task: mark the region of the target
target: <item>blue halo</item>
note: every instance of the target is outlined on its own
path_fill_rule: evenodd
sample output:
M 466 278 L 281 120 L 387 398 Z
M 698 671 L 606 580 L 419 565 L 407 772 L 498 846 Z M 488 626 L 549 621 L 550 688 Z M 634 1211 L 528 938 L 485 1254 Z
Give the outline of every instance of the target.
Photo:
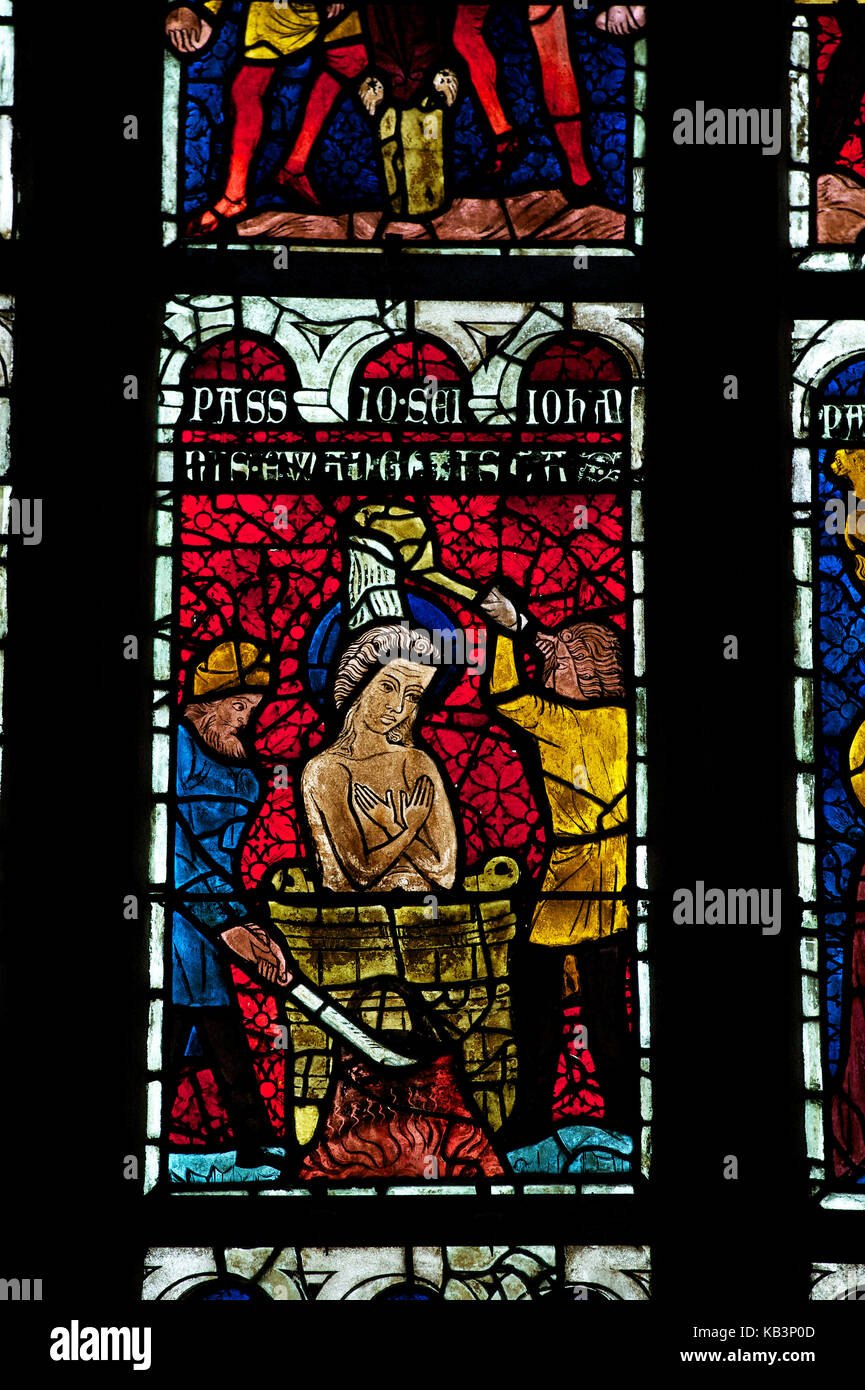
M 312 635 L 308 650 L 308 671 L 311 690 L 314 699 L 319 706 L 324 706 L 328 678 L 338 657 L 348 640 L 343 630 L 341 602 L 337 602 L 322 619 Z M 426 599 L 410 592 L 407 597 L 410 621 L 418 627 L 452 636 L 455 641 L 461 629 L 455 628 L 452 618 Z M 442 696 L 450 685 L 456 684 L 461 668 L 455 665 L 442 666 L 429 687 L 429 693 Z

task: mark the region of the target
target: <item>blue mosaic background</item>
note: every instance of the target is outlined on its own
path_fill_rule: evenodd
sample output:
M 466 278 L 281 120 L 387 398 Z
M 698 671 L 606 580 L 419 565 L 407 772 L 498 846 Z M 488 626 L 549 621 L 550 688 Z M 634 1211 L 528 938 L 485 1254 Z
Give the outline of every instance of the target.
M 630 206 L 630 189 L 626 193 L 627 158 L 632 120 L 632 41 L 618 43 L 593 28 L 598 6 L 569 14 L 575 57 L 582 70 L 589 155 L 610 205 L 625 212 Z M 529 151 L 504 182 L 505 192 L 516 194 L 540 186 L 557 187 L 564 176 L 553 144 L 545 132 L 547 121 L 539 92 L 532 80 L 537 60 L 525 17 L 525 5 L 503 5 L 491 19 L 486 32 L 499 64 L 501 101 L 516 127 L 526 134 Z M 213 181 L 225 165 L 225 152 L 220 128 L 225 78 L 237 61 L 242 35 L 243 0 L 233 0 L 214 44 L 201 59 L 188 65 L 187 93 L 179 124 L 185 135 L 184 211 L 188 215 L 208 205 L 214 195 Z M 383 197 L 372 127 L 353 97 L 348 96 L 334 112 L 309 169 L 312 183 L 344 210 L 381 206 Z M 299 99 L 313 59 L 291 64 L 286 62 L 267 97 L 272 104 L 261 148 L 251 170 L 249 211 L 289 205 L 279 192 L 261 188 L 287 155 Z M 471 93 L 458 101 L 453 131 L 456 194 L 492 197 L 495 188 L 477 178 L 477 166 L 490 149 L 487 123 Z
M 827 534 L 824 523 L 827 499 L 842 497 L 846 503 L 848 487 L 829 470 L 836 447 L 818 449 L 818 554 L 819 674 L 822 746 L 820 761 L 822 769 L 821 802 L 824 829 L 820 867 L 825 904 L 824 918 L 827 968 L 826 1009 L 830 1068 L 835 1073 L 839 1056 L 842 990 L 845 977 L 845 940 L 850 920 L 850 905 L 856 890 L 865 839 L 865 811 L 852 796 L 847 781 L 849 745 L 865 714 L 865 595 L 853 580 L 844 535 Z M 865 389 L 865 360 L 844 367 L 823 386 L 820 394 L 828 399 L 861 400 Z

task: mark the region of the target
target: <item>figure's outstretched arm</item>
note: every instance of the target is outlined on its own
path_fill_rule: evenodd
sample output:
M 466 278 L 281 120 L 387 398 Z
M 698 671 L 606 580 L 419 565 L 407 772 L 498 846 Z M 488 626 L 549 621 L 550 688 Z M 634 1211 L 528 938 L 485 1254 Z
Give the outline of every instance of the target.
M 181 895 L 180 913 L 193 924 L 201 934 L 211 940 L 220 942 L 246 965 L 251 966 L 266 981 L 285 986 L 291 978 L 282 949 L 263 926 L 251 919 L 248 906 L 241 900 L 236 887 L 208 854 L 182 812 L 178 810 L 175 843 L 175 857 L 177 886 Z
M 517 667 L 513 642 L 508 636 L 500 633 L 496 637 L 495 655 L 490 683 L 490 692 L 499 714 L 529 731 L 533 731 L 543 713 L 545 701 L 524 686 Z
M 490 694 L 497 706 L 499 713 L 526 729 L 534 729 L 542 712 L 544 701 L 527 687 L 517 667 L 514 643 L 510 634 L 519 632 L 530 626 L 530 622 L 498 588 L 492 588 L 479 605 L 488 619 L 501 629 L 495 635 L 494 661 L 490 681 Z

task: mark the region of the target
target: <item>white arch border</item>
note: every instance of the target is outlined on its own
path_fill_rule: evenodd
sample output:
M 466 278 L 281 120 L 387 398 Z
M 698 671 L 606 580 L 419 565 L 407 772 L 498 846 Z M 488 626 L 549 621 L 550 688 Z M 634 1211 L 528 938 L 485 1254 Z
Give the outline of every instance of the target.
M 196 296 L 179 298 L 168 305 L 160 371 L 159 437 L 168 446 L 182 406 L 181 375 L 188 358 L 222 335 L 243 329 L 271 337 L 294 361 L 301 381 L 295 399 L 302 417 L 310 424 L 344 423 L 348 418 L 350 385 L 358 364 L 372 350 L 409 326 L 408 302 L 394 302 L 383 314 L 372 300 L 275 301 L 263 297 Z M 634 304 L 595 305 L 554 303 L 485 302 L 454 304 L 452 315 L 430 313 L 433 300 L 416 303 L 417 331 L 442 340 L 459 356 L 471 376 L 478 425 L 515 423 L 518 389 L 525 363 L 542 344 L 568 331 L 588 332 L 603 338 L 622 353 L 637 384 L 643 376 L 642 308 Z M 494 327 L 503 329 L 503 340 L 487 358 L 482 345 Z M 323 312 L 313 320 L 312 307 Z
M 794 437 L 801 442 L 808 442 L 811 423 L 810 415 L 811 391 L 852 357 L 865 353 L 865 319 L 845 319 L 830 321 L 808 320 L 798 321 L 795 327 L 792 411 Z

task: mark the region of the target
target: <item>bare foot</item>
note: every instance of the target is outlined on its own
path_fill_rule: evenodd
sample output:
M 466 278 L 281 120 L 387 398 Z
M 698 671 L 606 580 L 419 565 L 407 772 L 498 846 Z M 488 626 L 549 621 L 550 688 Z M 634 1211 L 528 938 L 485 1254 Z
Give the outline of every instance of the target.
M 635 32 L 644 27 L 646 23 L 646 5 L 614 5 L 598 15 L 595 22 L 598 29 L 620 36 L 625 36 Z

